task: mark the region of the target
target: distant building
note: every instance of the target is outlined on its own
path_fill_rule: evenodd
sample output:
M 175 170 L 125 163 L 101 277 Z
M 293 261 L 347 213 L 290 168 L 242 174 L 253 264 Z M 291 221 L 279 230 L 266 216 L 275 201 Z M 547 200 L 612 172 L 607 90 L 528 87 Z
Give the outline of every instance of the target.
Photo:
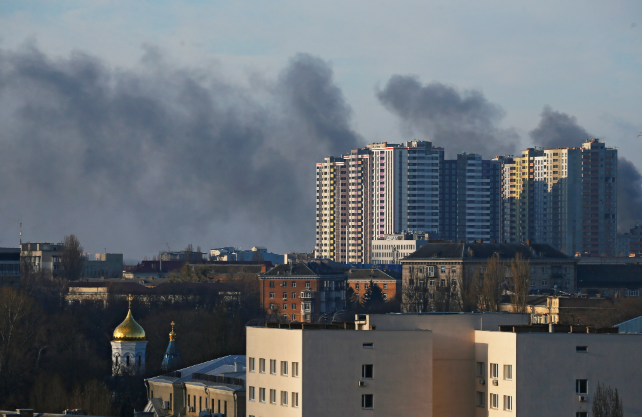
M 428 234 L 424 232 L 404 232 L 402 233 L 385 235 L 377 238 L 371 242 L 371 258 L 370 263 L 375 264 L 399 264 L 401 259 L 411 254 L 428 242 Z
M 20 275 L 20 248 L 0 248 L 0 285 L 4 285 L 15 286 L 19 285 Z
M 575 296 L 571 297 L 567 296 L 534 295 L 528 297 L 526 308 L 526 313 L 530 314 L 532 324 L 547 324 L 551 323 L 568 324 L 587 324 L 592 315 L 600 311 L 605 312 L 613 308 L 613 299 L 580 297 Z M 500 311 L 509 312 L 515 312 L 514 307 L 510 302 L 509 296 L 499 307 Z
M 21 258 L 23 258 L 30 264 L 34 271 L 47 270 L 51 271 L 55 275 L 59 273 L 61 269 L 61 258 L 63 247 L 62 243 L 55 244 L 49 243 L 23 243 L 21 249 Z
M 123 274 L 123 254 L 107 253 L 96 254 L 96 258 L 92 260 L 88 255 L 83 265 L 83 270 L 81 278 L 122 278 Z
M 230 355 L 151 378 L 145 380 L 148 392 L 148 402 L 145 411 L 154 413 L 154 417 L 197 417 L 203 412 L 232 417 L 246 417 L 246 390 L 245 386 L 246 372 L 246 357 L 242 355 Z
M 465 282 L 478 276 L 483 277 L 488 259 L 497 254 L 505 269 L 505 275 L 509 276 L 509 263 L 519 252 L 524 260 L 529 260 L 531 271 L 531 291 L 550 289 L 573 293 L 575 289 L 576 260 L 545 244 L 517 244 L 430 242 L 401 261 L 403 268 L 403 288 L 426 288 L 430 300 L 434 300 L 437 293 L 449 288 L 460 291 Z M 426 299 L 415 311 L 424 311 Z M 408 309 L 408 299 L 403 301 Z
M 134 267 L 123 272 L 123 278 L 128 279 L 147 279 L 166 278 L 172 273 L 179 270 L 188 263 L 185 261 L 144 260 Z
M 529 148 L 523 151 L 520 156 L 496 158 L 502 165 L 502 239 L 509 243 L 522 243 L 527 240 L 548 244 L 570 256 L 580 252 L 584 256 L 612 256 L 616 250 L 617 177 L 617 149 L 607 147 L 598 139 L 591 139 L 582 143 L 581 147 L 544 149 Z
M 617 324 L 613 327 L 617 327 L 620 333 L 642 333 L 642 316 L 638 316 L 638 317 L 631 319 L 619 324 Z
M 231 247 L 227 247 L 210 250 L 210 261 L 242 262 L 271 262 L 274 264 L 280 264 L 285 263 L 284 255 L 267 252 L 266 247 L 256 246 L 249 250 L 243 250 Z
M 353 289 L 354 293 L 359 295 L 359 299 L 362 301 L 371 284 L 375 284 L 381 289 L 384 300 L 393 300 L 397 299 L 401 300 L 401 289 L 402 285 L 401 274 L 395 271 L 375 269 L 349 269 L 347 276 L 347 286 Z
M 642 286 L 642 265 L 637 264 L 578 264 L 577 269 L 577 282 L 578 291 L 583 294 L 594 295 L 598 295 L 610 297 L 639 297 Z
M 282 264 L 265 273 L 259 275 L 260 285 L 260 297 L 262 305 L 270 314 L 277 315 L 288 321 L 309 322 L 317 321 L 323 314 L 331 319 L 334 313 L 345 308 L 345 288 L 346 272 L 335 269 L 321 262 L 309 262 L 289 265 Z
M 171 251 L 165 252 L 161 252 L 159 255 L 159 259 L 163 261 L 182 261 L 195 264 L 202 263 L 204 258 L 205 254 L 199 250 L 196 251 L 188 250 L 172 252 Z
M 617 235 L 617 255 L 625 257 L 642 257 L 642 227 L 640 224 L 636 224 L 636 226 L 627 233 Z

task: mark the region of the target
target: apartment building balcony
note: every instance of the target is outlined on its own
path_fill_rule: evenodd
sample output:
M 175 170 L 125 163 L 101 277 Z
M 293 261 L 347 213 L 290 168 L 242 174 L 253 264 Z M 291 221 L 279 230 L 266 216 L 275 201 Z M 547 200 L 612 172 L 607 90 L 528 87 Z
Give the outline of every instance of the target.
M 315 297 L 315 291 L 311 290 L 304 290 L 306 291 L 301 291 L 300 299 L 314 299 Z

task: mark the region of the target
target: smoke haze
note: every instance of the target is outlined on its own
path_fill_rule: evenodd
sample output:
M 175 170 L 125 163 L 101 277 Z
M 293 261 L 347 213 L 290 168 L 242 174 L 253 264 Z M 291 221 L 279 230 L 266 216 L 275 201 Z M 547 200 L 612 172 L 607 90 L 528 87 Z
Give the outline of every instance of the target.
M 203 249 L 223 245 L 245 246 L 264 245 L 271 251 L 312 250 L 314 243 L 314 163 L 329 154 L 339 154 L 360 145 L 360 138 L 350 127 L 351 111 L 335 82 L 330 64 L 307 54 L 295 55 L 276 80 L 250 79 L 251 88 L 231 84 L 205 70 L 175 67 L 164 62 L 161 53 L 148 47 L 137 69 L 114 69 L 92 56 L 78 52 L 67 58 L 52 59 L 33 46 L 16 51 L 0 51 L 0 122 L 3 126 L 0 170 L 3 180 L 0 185 L 1 246 L 17 246 L 19 220 L 24 221 L 24 241 L 60 241 L 65 234 L 76 233 L 86 250 L 124 252 L 126 257 L 138 257 L 166 249 L 166 241 L 176 251 L 190 242 L 203 245 Z
M 478 153 L 488 159 L 498 155 L 515 153 L 519 138 L 513 129 L 503 129 L 498 126 L 505 114 L 501 107 L 488 101 L 481 91 L 473 90 L 459 92 L 453 87 L 437 82 L 422 85 L 418 78 L 411 76 L 394 75 L 377 94 L 378 99 L 387 109 L 400 118 L 405 136 L 431 140 L 435 145 L 444 147 L 447 158 L 454 158 L 459 152 Z
M 545 106 L 541 114 L 541 118 L 537 127 L 530 132 L 530 137 L 534 144 L 545 147 L 576 147 L 586 140 L 593 137 L 581 126 L 577 122 L 576 118 L 565 113 L 552 110 L 549 106 Z M 642 176 L 633 163 L 622 156 L 618 154 L 618 196 L 617 200 L 618 232 L 628 232 L 637 222 L 642 221 Z

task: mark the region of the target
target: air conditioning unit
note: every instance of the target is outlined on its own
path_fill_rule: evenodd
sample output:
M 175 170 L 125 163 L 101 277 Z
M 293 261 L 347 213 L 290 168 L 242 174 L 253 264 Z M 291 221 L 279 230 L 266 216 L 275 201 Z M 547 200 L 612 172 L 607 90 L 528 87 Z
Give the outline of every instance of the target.
M 358 386 L 360 387 L 364 387 L 365 385 L 365 381 L 360 381 L 362 380 L 358 381 Z
M 164 410 L 168 410 L 170 409 L 170 405 L 169 401 L 163 401 L 162 406 L 162 407 Z
M 494 379 L 496 380 L 493 380 L 493 384 L 494 386 L 498 386 L 498 380 Z
M 479 384 L 484 385 L 485 385 L 486 382 L 485 379 L 481 378 L 483 379 L 479 379 Z
M 581 395 L 579 395 L 578 398 L 578 402 L 587 402 L 587 396 Z

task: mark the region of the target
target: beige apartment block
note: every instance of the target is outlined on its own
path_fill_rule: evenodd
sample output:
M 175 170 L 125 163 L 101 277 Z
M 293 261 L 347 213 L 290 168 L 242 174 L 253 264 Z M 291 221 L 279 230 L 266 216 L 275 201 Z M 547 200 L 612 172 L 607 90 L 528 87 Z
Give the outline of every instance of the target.
M 513 331 L 475 331 L 476 374 L 475 379 L 476 417 L 487 416 L 507 416 L 508 411 L 517 416 L 590 416 L 594 392 L 598 382 L 617 389 L 624 405 L 624 415 L 637 416 L 642 415 L 642 400 L 639 395 L 639 375 L 642 368 L 642 359 L 639 353 L 642 349 L 642 334 L 576 333 L 567 326 L 562 326 L 559 330 L 554 328 L 554 333 L 537 331 L 537 327 L 517 328 Z
M 256 417 L 323 416 L 431 416 L 433 395 L 432 384 L 432 332 L 426 330 L 408 329 L 377 329 L 373 331 L 360 331 L 353 329 L 323 329 L 324 325 L 296 324 L 281 324 L 281 328 L 259 327 L 247 327 L 247 415 Z

